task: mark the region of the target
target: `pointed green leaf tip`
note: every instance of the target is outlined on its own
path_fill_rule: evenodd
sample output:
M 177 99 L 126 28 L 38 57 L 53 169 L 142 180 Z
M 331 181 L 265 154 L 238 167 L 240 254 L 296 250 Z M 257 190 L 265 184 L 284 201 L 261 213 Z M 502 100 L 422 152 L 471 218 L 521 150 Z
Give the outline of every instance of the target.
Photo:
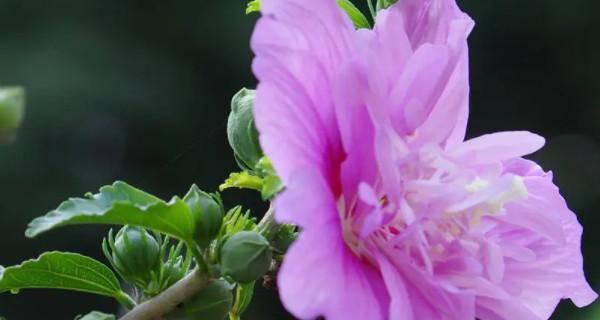
M 174 196 L 171 201 L 167 202 L 122 182 L 119 181 L 110 186 L 105 186 L 100 189 L 100 193 L 93 195 L 89 194 L 84 198 L 72 198 L 64 202 L 56 209 L 41 217 L 35 219 L 29 224 L 25 233 L 27 237 L 32 238 L 52 229 L 68 225 L 89 224 L 126 224 L 144 227 L 150 229 L 167 234 L 188 242 L 192 241 L 195 228 L 194 219 L 190 210 L 182 199 Z
M 129 300 L 122 291 L 115 275 L 107 266 L 91 258 L 76 253 L 48 252 L 41 255 L 38 259 L 26 261 L 20 265 L 9 267 L 0 272 L 0 293 L 9 291 L 15 293 L 22 289 L 40 288 L 69 290 L 90 293 L 112 297 L 122 302 Z
M 377 3 L 377 11 L 388 8 L 397 2 L 399 0 L 378 0 Z
M 338 6 L 344 10 L 351 20 L 355 28 L 359 29 L 364 28 L 370 28 L 370 25 L 367 19 L 361 11 L 349 0 L 337 0 Z
M 246 14 L 249 14 L 255 12 L 259 12 L 260 10 L 260 1 L 258 0 L 251 0 L 247 5 L 246 10 Z
M 81 316 L 81 315 L 75 318 L 75 320 L 116 320 L 116 318 L 114 315 L 110 314 L 103 313 L 98 311 L 93 311 L 83 316 Z
M 17 130 L 21 124 L 24 116 L 25 104 L 25 97 L 24 90 L 19 87 L 11 87 L 7 88 L 0 88 L 0 143 L 8 143 L 14 140 Z

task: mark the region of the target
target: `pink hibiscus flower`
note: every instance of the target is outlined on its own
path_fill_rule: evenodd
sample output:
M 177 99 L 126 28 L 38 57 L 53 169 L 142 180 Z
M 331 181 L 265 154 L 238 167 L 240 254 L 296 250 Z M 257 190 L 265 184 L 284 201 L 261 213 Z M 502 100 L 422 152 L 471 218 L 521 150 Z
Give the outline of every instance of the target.
M 261 143 L 287 187 L 276 201 L 277 220 L 298 224 L 303 232 L 287 254 L 278 277 L 281 298 L 286 308 L 298 318 L 311 319 L 321 316 L 331 320 L 364 319 L 548 319 L 561 299 L 570 298 L 578 307 L 591 303 L 597 296 L 584 279 L 580 246 L 582 228 L 553 183 L 552 176 L 534 163 L 520 158 L 543 147 L 544 139 L 530 132 L 501 132 L 464 141 L 468 114 L 468 63 L 467 38 L 474 22 L 451 0 L 403 0 L 378 14 L 374 30 L 355 30 L 335 0 L 261 0 L 263 18 L 258 21 L 251 44 L 256 56 L 253 66 L 258 82 L 255 115 Z

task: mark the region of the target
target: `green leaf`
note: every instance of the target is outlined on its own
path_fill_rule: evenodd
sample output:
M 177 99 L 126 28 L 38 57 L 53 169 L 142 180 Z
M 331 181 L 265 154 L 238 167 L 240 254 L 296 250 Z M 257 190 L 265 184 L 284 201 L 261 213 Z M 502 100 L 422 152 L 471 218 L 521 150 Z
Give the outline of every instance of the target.
M 93 311 L 85 315 L 81 315 L 76 317 L 75 320 L 116 320 L 116 318 L 114 315 L 110 314 L 103 313 L 98 311 Z
M 229 177 L 219 186 L 219 190 L 222 191 L 232 188 L 248 189 L 255 190 L 260 192 L 263 200 L 271 200 L 276 195 L 284 189 L 284 185 L 276 173 L 268 157 L 264 156 L 256 163 L 256 168 L 253 172 L 245 171 L 231 173 Z
M 269 158 L 264 157 L 259 160 L 257 167 L 263 177 L 263 182 L 261 190 L 261 195 L 264 200 L 270 200 L 276 195 L 284 189 L 284 185 L 275 171 Z
M 116 276 L 108 267 L 94 259 L 76 253 L 48 252 L 43 254 L 37 259 L 25 261 L 21 265 L 9 267 L 0 271 L 0 293 L 10 291 L 17 294 L 20 289 L 38 288 L 71 290 L 113 297 L 120 301 L 127 300 L 126 296 L 122 291 Z
M 228 212 L 224 218 L 223 223 L 222 229 L 220 233 L 220 236 L 235 234 L 235 233 L 243 231 L 253 231 L 257 229 L 257 225 L 254 218 L 250 216 L 250 210 L 243 211 L 241 206 L 236 206 L 228 211 Z
M 356 29 L 366 28 L 370 28 L 370 25 L 367 19 L 361 11 L 349 0 L 337 0 L 338 6 L 344 10 L 351 20 Z
M 33 238 L 40 234 L 55 228 L 69 225 L 88 224 L 126 224 L 140 226 L 170 235 L 188 242 L 192 241 L 195 228 L 193 216 L 184 201 L 177 197 L 167 202 L 133 187 L 123 182 L 116 182 L 111 186 L 101 187 L 99 194 L 87 194 L 85 198 L 73 198 L 64 202 L 56 209 L 41 217 L 34 219 L 29 225 L 25 233 L 27 237 Z
M 231 173 L 229 177 L 219 186 L 219 190 L 222 191 L 231 188 L 250 189 L 254 190 L 261 191 L 263 187 L 263 179 L 257 176 L 251 174 L 246 171 L 241 172 L 237 172 Z
M 378 0 L 377 3 L 377 11 L 388 8 L 397 2 L 399 0 Z
M 255 12 L 259 12 L 260 10 L 260 1 L 258 0 L 252 0 L 247 4 L 246 13 L 247 14 L 249 14 Z
M 244 312 L 251 302 L 254 294 L 254 289 L 256 281 L 253 281 L 248 283 L 242 284 L 237 284 L 235 292 L 235 301 L 231 311 L 229 312 L 238 318 Z

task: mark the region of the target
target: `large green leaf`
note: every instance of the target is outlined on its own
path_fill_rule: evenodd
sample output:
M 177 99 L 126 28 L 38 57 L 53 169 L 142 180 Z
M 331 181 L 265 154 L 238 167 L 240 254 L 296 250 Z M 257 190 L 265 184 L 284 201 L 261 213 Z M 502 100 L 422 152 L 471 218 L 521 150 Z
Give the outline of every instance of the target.
M 133 187 L 123 182 L 115 182 L 114 185 L 102 187 L 99 194 L 89 194 L 84 198 L 72 198 L 64 202 L 56 209 L 41 217 L 34 219 L 29 225 L 26 231 L 26 236 L 31 238 L 54 228 L 70 225 L 85 224 L 123 224 L 136 225 L 171 235 L 185 241 L 192 241 L 195 225 L 193 217 L 185 202 L 178 197 L 174 197 L 171 201 L 167 202 Z
M 9 267 L 0 271 L 0 293 L 8 291 L 15 293 L 22 289 L 39 288 L 71 290 L 90 293 L 112 297 L 122 302 L 128 299 L 122 291 L 116 276 L 108 267 L 94 259 L 76 253 L 48 252 L 43 254 L 37 259 L 26 261 L 20 265 Z
M 116 318 L 113 314 L 108 314 L 96 311 L 93 311 L 89 313 L 88 314 L 76 317 L 75 320 L 115 320 Z

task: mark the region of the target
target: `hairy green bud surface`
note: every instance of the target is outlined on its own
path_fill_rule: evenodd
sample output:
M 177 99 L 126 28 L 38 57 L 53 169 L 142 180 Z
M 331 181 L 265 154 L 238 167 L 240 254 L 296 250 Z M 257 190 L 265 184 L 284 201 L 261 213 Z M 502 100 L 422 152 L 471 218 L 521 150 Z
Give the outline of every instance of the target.
M 223 320 L 229 312 L 233 303 L 233 295 L 231 285 L 226 281 L 221 279 L 213 282 L 201 291 L 182 304 L 177 309 L 167 316 L 167 320 Z
M 148 284 L 151 280 L 151 274 L 157 267 L 160 260 L 160 250 L 159 245 L 155 238 L 148 233 L 145 229 L 132 226 L 124 226 L 117 234 L 114 241 L 112 256 L 112 263 L 125 280 L 137 284 Z
M 271 264 L 272 254 L 269 243 L 263 236 L 256 232 L 252 231 L 241 231 L 228 238 L 220 249 L 220 257 L 221 267 L 223 274 L 230 277 L 237 282 L 242 283 L 247 283 L 255 280 L 264 275 L 268 270 Z
M 255 97 L 255 91 L 243 88 L 233 96 L 231 104 L 231 112 L 228 119 L 227 134 L 229 142 L 233 150 L 237 162 L 241 169 L 249 171 L 254 171 L 257 163 L 262 158 L 263 153 L 258 140 L 258 132 L 254 123 L 253 108 Z
M 196 224 L 194 236 L 195 241 L 203 248 L 207 248 L 212 240 L 218 236 L 223 220 L 225 213 L 220 198 L 216 195 L 207 193 L 200 190 L 197 186 L 193 185 L 183 200 L 191 210 Z

